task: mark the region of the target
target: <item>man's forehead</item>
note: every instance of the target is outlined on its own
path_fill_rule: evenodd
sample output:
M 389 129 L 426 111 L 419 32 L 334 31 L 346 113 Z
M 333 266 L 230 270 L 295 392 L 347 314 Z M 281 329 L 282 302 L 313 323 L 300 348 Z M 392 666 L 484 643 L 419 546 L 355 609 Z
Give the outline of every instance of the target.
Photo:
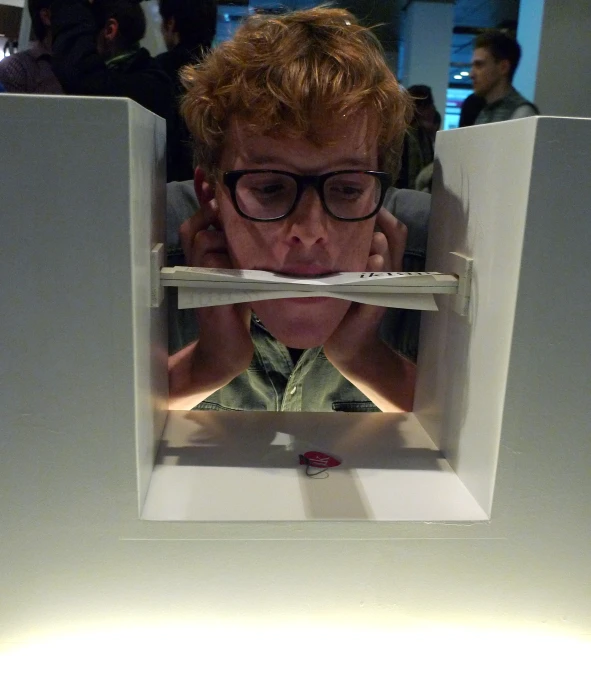
M 316 127 L 314 133 L 314 141 L 304 136 L 298 137 L 280 128 L 272 134 L 264 134 L 258 131 L 257 125 L 237 118 L 232 119 L 224 147 L 224 157 L 237 155 L 247 158 L 253 163 L 263 163 L 280 158 L 301 158 L 305 160 L 310 156 L 316 158 L 338 159 L 341 164 L 347 161 L 353 166 L 374 158 L 377 153 L 377 129 L 365 114 L 355 118 L 333 117 L 323 123 L 321 127 Z
M 491 61 L 493 61 L 493 57 L 491 53 L 487 49 L 483 48 L 478 48 L 473 51 L 472 64 L 482 64 Z

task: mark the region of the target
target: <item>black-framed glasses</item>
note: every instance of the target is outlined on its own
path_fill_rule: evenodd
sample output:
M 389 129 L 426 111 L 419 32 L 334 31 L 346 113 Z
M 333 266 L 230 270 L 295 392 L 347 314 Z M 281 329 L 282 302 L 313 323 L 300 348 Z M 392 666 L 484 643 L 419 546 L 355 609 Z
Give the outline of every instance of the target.
M 289 216 L 296 208 L 307 186 L 312 186 L 318 194 L 322 205 L 329 216 L 339 221 L 363 221 L 376 215 L 383 203 L 391 178 L 388 173 L 376 171 L 344 170 L 330 172 L 319 175 L 301 175 L 285 171 L 269 169 L 230 170 L 223 173 L 223 182 L 229 189 L 234 206 L 239 215 L 247 219 L 260 222 L 281 220 Z

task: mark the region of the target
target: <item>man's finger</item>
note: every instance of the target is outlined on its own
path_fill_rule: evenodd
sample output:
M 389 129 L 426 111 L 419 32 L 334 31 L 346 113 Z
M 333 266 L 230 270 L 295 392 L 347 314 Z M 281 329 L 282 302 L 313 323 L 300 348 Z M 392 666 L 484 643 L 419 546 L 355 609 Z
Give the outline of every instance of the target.
M 221 228 L 219 223 L 217 202 L 212 201 L 195 212 L 195 214 L 181 224 L 179 231 L 179 235 L 184 254 L 186 258 L 190 257 L 192 247 L 197 234 L 208 229 L 212 226 L 217 229 Z
M 372 234 L 372 240 L 370 250 L 370 257 L 376 255 L 382 256 L 384 260 L 384 269 L 380 271 L 388 271 L 390 263 L 388 241 L 384 233 L 377 231 Z M 371 269 L 368 267 L 368 271 L 376 271 L 375 269 Z
M 202 257 L 200 267 L 204 267 L 212 269 L 229 269 L 231 268 L 228 256 L 226 253 L 214 252 L 207 252 Z
M 407 227 L 386 210 L 383 207 L 377 215 L 377 224 L 380 230 L 385 236 L 388 243 L 390 262 L 391 264 L 390 271 L 402 271 L 403 259 L 408 232 Z
M 191 255 L 194 259 L 197 256 L 210 252 L 227 252 L 227 247 L 225 235 L 220 231 L 213 229 L 199 231 L 193 238 L 191 250 Z
M 376 272 L 389 271 L 386 266 L 384 256 L 381 254 L 370 255 L 368 259 L 366 271 L 369 272 Z

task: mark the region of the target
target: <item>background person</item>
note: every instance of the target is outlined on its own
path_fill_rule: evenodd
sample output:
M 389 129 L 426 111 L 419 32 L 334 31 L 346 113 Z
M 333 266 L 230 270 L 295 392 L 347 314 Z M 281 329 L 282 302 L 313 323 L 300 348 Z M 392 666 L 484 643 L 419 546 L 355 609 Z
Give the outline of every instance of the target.
M 66 93 L 91 96 L 122 96 L 130 98 L 157 114 L 165 118 L 170 115 L 172 100 L 172 86 L 167 76 L 158 66 L 147 50 L 139 45 L 146 31 L 146 20 L 140 3 L 135 0 L 97 0 L 91 4 L 86 0 L 54 0 L 52 10 L 54 69 Z
M 484 99 L 485 103 L 475 119 L 476 125 L 526 117 L 539 114 L 538 108 L 522 96 L 511 84 L 521 57 L 521 48 L 516 40 L 501 30 L 493 30 L 482 33 L 475 39 L 470 76 L 475 94 Z
M 155 56 L 158 66 L 166 73 L 173 84 L 174 98 L 172 121 L 168 132 L 170 159 L 168 181 L 182 181 L 192 177 L 194 166 L 189 132 L 178 110 L 178 104 L 184 92 L 180 79 L 179 72 L 186 65 L 199 62 L 210 48 L 215 37 L 217 21 L 217 4 L 215 0 L 160 0 L 159 9 L 162 20 L 162 34 L 168 51 Z
M 478 115 L 486 103 L 485 99 L 474 93 L 470 93 L 463 102 L 461 107 L 459 119 L 458 127 L 467 127 L 475 124 Z
M 412 119 L 404 138 L 400 170 L 396 184 L 396 188 L 415 188 L 417 184 L 417 178 L 424 169 L 432 164 L 434 157 L 434 143 L 436 134 L 441 124 L 441 117 L 435 106 L 431 88 L 426 85 L 411 85 L 408 89 L 408 93 L 413 99 L 414 110 Z
M 52 68 L 52 47 L 51 10 L 52 0 L 29 0 L 28 7 L 31 18 L 33 33 L 36 39 L 30 48 L 18 52 L 0 61 L 0 81 L 6 92 L 15 93 L 42 94 L 63 94 L 63 89 Z
M 199 62 L 205 53 L 210 49 L 216 34 L 217 18 L 217 0 L 159 0 L 159 10 L 162 20 L 162 34 L 167 50 L 156 57 L 157 63 L 169 76 L 175 85 L 175 89 L 179 94 L 183 92 L 179 74 L 180 69 L 188 64 Z
M 146 22 L 143 10 L 138 0 L 95 0 L 92 4 L 86 0 L 54 0 L 52 5 L 53 57 L 54 70 L 66 93 L 87 96 L 112 96 L 129 98 L 167 120 L 167 134 L 171 131 L 174 121 L 174 99 L 172 83 L 166 74 L 140 43 L 146 31 Z M 173 151 L 167 146 L 167 167 L 170 172 L 174 168 Z

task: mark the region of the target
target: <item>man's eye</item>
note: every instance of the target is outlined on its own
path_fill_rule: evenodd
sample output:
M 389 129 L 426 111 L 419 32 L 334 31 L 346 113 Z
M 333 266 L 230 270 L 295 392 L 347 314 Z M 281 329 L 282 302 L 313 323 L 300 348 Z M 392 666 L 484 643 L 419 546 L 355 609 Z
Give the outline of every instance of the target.
M 344 184 L 335 184 L 330 187 L 329 192 L 330 195 L 339 196 L 343 198 L 349 198 L 354 199 L 362 195 L 364 191 L 361 187 L 357 186 L 350 185 Z
M 285 181 L 281 180 L 268 179 L 266 180 L 257 180 L 259 181 L 252 180 L 248 182 L 248 193 L 260 199 L 274 197 L 284 195 L 286 192 L 287 187 Z
M 281 194 L 285 190 L 285 186 L 281 183 L 270 183 L 271 184 L 252 186 L 251 191 L 256 194 L 267 195 Z

